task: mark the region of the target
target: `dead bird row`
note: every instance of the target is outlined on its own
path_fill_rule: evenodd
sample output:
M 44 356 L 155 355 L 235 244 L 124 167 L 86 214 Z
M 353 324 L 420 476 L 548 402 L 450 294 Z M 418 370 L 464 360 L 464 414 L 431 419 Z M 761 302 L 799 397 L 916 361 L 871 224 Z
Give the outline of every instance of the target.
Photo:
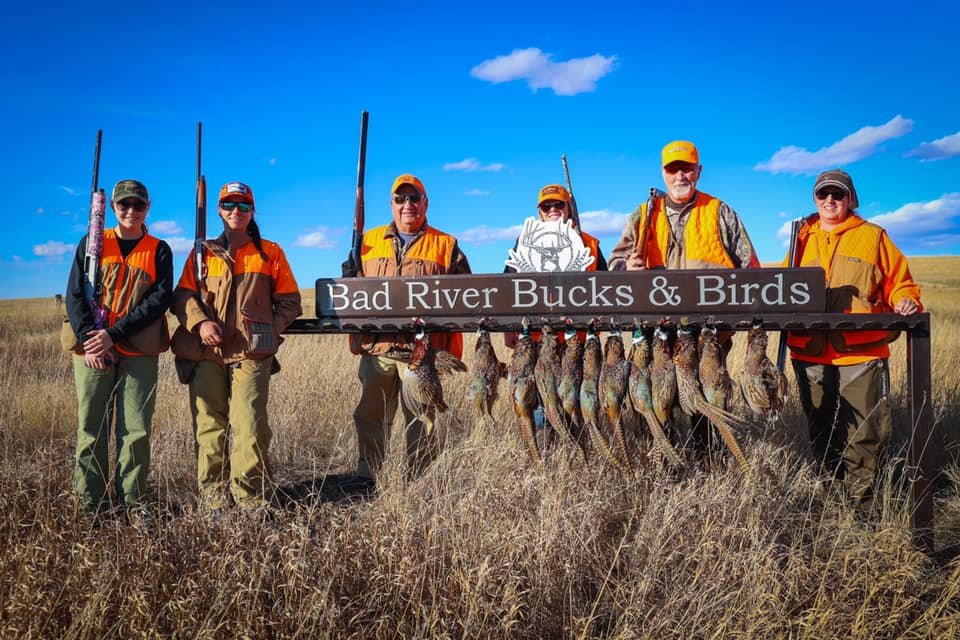
M 531 331 L 525 321 L 507 368 L 508 385 L 520 440 L 532 460 L 541 465 L 549 449 L 554 446 L 573 448 L 587 462 L 596 453 L 625 474 L 632 474 L 635 464 L 631 440 L 636 437 L 637 427 L 644 424 L 653 440 L 653 448 L 675 465 L 681 464 L 675 423 L 680 415 L 706 417 L 743 469 L 750 471 L 735 434 L 751 421 L 761 419 L 769 424 L 777 420 L 787 394 L 786 379 L 766 355 L 767 335 L 759 321 L 749 331 L 744 364 L 735 384 L 725 364 L 731 338 L 710 324 L 696 325 L 683 322 L 674 328 L 665 323 L 654 326 L 636 324 L 627 350 L 621 330 L 608 331 L 601 347 L 601 335 L 591 326 L 583 334 L 569 327 L 561 333 L 545 321 L 541 335 Z M 501 366 L 488 339 L 481 330 L 470 389 L 479 410 L 489 415 L 490 400 L 495 399 Z

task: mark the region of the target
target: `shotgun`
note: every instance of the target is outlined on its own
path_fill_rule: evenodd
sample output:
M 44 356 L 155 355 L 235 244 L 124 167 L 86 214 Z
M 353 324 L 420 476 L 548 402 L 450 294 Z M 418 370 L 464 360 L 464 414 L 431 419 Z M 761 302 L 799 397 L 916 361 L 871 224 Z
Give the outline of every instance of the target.
M 572 186 L 566 157 L 564 153 L 561 158 L 565 176 L 568 193 L 570 194 L 571 200 L 571 218 L 573 221 L 575 226 L 579 231 L 581 228 L 578 207 L 576 202 L 576 198 L 573 194 Z
M 103 189 L 98 188 L 99 165 L 102 135 L 102 130 L 98 130 L 96 142 L 91 195 L 91 202 L 88 223 L 88 228 L 84 261 L 84 292 L 94 319 L 95 329 L 103 329 L 106 315 L 101 306 L 102 288 L 100 280 L 100 261 L 102 256 L 105 215 L 105 193 Z
M 803 222 L 803 219 L 795 219 L 791 225 L 791 231 L 787 259 L 787 264 L 789 268 L 794 268 L 799 257 L 797 249 L 800 229 Z M 782 373 L 785 367 L 787 351 L 787 331 L 783 330 L 780 333 L 780 339 L 778 347 L 777 362 L 777 367 Z
M 206 180 L 201 171 L 202 122 L 197 123 L 196 199 L 195 230 L 194 247 L 194 274 L 198 287 L 201 304 L 203 304 L 203 295 L 206 289 L 205 278 L 206 274 L 204 242 L 206 238 Z
M 653 214 L 657 198 L 664 196 L 666 194 L 655 187 L 651 187 L 649 191 L 649 195 L 647 203 L 646 212 L 637 245 L 637 252 L 645 268 L 646 251 L 646 247 Z
M 356 277 L 360 272 L 362 264 L 362 242 L 365 220 L 364 197 L 364 181 L 366 148 L 368 121 L 368 111 L 362 111 L 359 155 L 357 175 L 357 184 L 351 250 L 347 260 L 342 265 L 342 277 Z

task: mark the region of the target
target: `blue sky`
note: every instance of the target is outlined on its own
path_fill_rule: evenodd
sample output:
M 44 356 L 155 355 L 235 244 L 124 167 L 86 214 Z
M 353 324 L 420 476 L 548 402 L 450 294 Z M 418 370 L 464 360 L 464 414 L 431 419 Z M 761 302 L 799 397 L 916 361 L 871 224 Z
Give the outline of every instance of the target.
M 960 255 L 960 56 L 956 49 L 957 3 L 813 2 L 752 3 L 409 3 L 185 3 L 38 3 L 4 8 L 5 37 L 0 44 L 0 74 L 7 97 L 0 102 L 4 141 L 0 164 L 6 241 L 0 249 L 0 298 L 51 296 L 64 288 L 72 254 L 86 227 L 96 130 L 103 129 L 100 185 L 131 177 L 147 183 L 153 203 L 147 222 L 153 232 L 173 245 L 178 278 L 193 235 L 196 122 L 204 121 L 203 167 L 211 192 L 228 180 L 242 180 L 253 187 L 262 234 L 283 245 L 301 287 L 336 275 L 348 249 L 355 191 L 360 111 L 370 111 L 366 180 L 367 226 L 389 222 L 389 189 L 396 174 L 416 173 L 427 185 L 430 224 L 458 236 L 475 272 L 499 272 L 524 218 L 534 214 L 538 188 L 563 179 L 561 154 L 567 155 L 585 230 L 599 237 L 606 254 L 614 245 L 626 216 L 644 199 L 650 186 L 662 186 L 658 152 L 671 139 L 692 139 L 700 149 L 703 172 L 699 188 L 726 201 L 741 215 L 763 261 L 780 260 L 785 252 L 783 230 L 790 219 L 813 211 L 812 184 L 817 171 L 841 165 L 854 177 L 864 216 L 882 223 L 907 255 Z M 208 226 L 214 236 L 219 225 L 212 206 Z

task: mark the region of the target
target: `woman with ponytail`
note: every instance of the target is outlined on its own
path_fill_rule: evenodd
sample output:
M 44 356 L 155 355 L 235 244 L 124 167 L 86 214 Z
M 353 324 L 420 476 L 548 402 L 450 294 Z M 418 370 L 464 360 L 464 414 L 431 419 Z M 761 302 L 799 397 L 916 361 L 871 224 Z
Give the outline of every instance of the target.
M 241 182 L 229 182 L 220 189 L 217 208 L 225 230 L 217 239 L 204 241 L 203 273 L 198 275 L 194 253 L 189 256 L 175 294 L 172 309 L 181 324 L 173 337 L 173 350 L 178 360 L 178 372 L 189 385 L 192 417 L 198 456 L 198 482 L 201 508 L 221 515 L 232 501 L 244 509 L 268 505 L 274 493 L 267 454 L 272 435 L 268 422 L 267 409 L 270 375 L 280 369 L 275 356 L 282 339 L 281 333 L 302 311 L 299 289 L 282 249 L 277 244 L 262 238 L 254 218 L 255 210 L 252 189 Z M 227 453 L 227 426 L 232 430 L 232 449 Z

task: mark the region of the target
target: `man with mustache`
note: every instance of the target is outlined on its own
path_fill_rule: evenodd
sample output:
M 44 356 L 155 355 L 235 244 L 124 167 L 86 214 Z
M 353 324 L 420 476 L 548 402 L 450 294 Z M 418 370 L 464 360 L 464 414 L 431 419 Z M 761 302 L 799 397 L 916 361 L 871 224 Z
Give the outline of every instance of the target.
M 731 207 L 717 198 L 696 189 L 702 170 L 697 149 L 691 141 L 678 140 L 669 143 L 662 149 L 662 174 L 667 192 L 652 199 L 652 212 L 648 211 L 649 203 L 644 203 L 629 216 L 618 243 L 610 253 L 609 270 L 617 271 L 662 268 L 677 269 L 758 268 L 760 263 L 741 219 Z M 706 419 L 699 414 L 690 418 L 691 427 L 686 427 L 686 416 L 678 413 L 674 422 L 684 423 L 679 431 L 690 434 L 694 448 L 700 452 L 716 445 Z M 720 337 L 724 358 L 732 346 L 732 332 L 723 332 Z
M 616 271 L 657 268 L 678 269 L 721 268 L 754 268 L 760 266 L 757 255 L 740 218 L 732 208 L 721 200 L 696 189 L 702 170 L 697 149 L 692 142 L 679 140 L 667 144 L 662 151 L 662 174 L 668 193 L 655 199 L 649 223 L 647 223 L 647 203 L 642 204 L 629 217 L 619 241 L 610 254 L 609 270 Z M 638 247 L 644 225 L 648 228 L 644 247 Z

